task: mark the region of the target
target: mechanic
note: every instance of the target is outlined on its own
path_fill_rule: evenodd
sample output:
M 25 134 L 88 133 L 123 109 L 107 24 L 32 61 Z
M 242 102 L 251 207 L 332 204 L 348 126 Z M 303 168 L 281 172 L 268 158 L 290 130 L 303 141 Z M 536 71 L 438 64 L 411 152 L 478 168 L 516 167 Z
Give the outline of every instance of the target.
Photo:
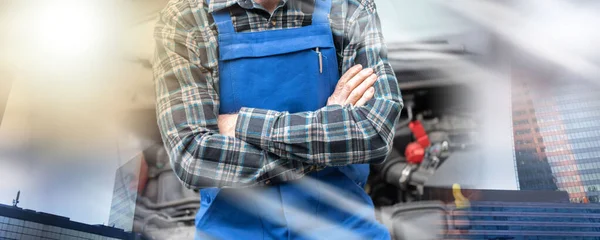
M 391 149 L 395 125 L 403 106 L 395 75 L 388 61 L 374 0 L 180 0 L 170 2 L 162 12 L 154 34 L 157 47 L 154 63 L 158 125 L 174 171 L 186 187 L 200 191 L 201 207 L 196 217 L 196 239 L 306 239 L 323 238 L 390 239 L 389 232 L 375 220 L 372 200 L 364 190 L 370 163 L 382 163 Z M 341 190 L 342 197 L 362 204 L 368 209 L 341 209 L 334 203 L 325 200 L 321 193 L 326 186 Z M 312 179 L 318 181 L 308 191 L 303 183 Z

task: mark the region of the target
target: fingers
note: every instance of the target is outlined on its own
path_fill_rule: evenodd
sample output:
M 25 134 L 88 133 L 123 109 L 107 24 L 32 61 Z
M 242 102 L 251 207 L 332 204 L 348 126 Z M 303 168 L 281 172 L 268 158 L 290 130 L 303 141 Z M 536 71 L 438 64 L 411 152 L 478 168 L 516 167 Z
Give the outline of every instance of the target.
M 327 105 L 340 104 L 341 104 L 346 100 L 340 97 L 340 93 L 342 90 L 346 82 L 348 81 L 362 70 L 362 65 L 358 64 L 353 66 L 344 73 L 340 78 L 337 83 L 333 93 L 332 94 L 328 99 L 328 101 Z
M 345 100 L 345 98 L 342 98 L 340 95 L 344 87 L 344 86 L 348 81 L 362 70 L 362 65 L 358 64 L 352 67 L 345 72 L 336 85 L 334 92 L 330 97 L 328 101 L 328 105 L 335 104 L 342 104 Z
M 358 64 L 356 65 L 355 65 L 346 71 L 339 80 L 336 86 L 336 89 L 341 86 L 342 86 L 349 80 L 357 74 L 363 69 L 362 65 Z
M 346 100 L 343 105 L 350 104 L 354 105 L 365 93 L 369 88 L 373 86 L 373 85 L 377 80 L 377 75 L 373 74 L 371 74 L 356 87 L 355 87 L 346 99 Z
M 375 90 L 374 87 L 369 87 L 365 92 L 361 98 L 353 105 L 357 107 L 363 106 L 370 100 L 374 97 Z
M 339 80 L 333 93 L 328 99 L 327 105 L 345 105 L 350 104 L 355 105 L 360 100 L 365 103 L 372 98 L 374 93 L 366 93 L 370 87 L 376 82 L 377 78 L 372 68 L 367 68 L 363 69 L 362 65 L 358 64 L 347 70 Z M 361 99 L 366 94 L 365 99 Z
M 339 97 L 345 101 L 356 87 L 369 77 L 373 72 L 373 68 L 368 68 L 362 70 L 348 81 L 344 85 L 339 93 Z

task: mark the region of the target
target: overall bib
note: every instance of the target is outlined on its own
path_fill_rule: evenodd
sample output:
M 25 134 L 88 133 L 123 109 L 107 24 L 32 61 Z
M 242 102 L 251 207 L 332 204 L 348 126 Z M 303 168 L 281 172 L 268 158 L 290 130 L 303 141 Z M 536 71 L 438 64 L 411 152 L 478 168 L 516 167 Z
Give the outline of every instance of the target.
M 369 173 L 369 164 L 357 164 L 341 167 L 330 167 L 308 174 L 304 179 L 268 186 L 243 189 L 227 189 L 207 188 L 201 190 L 201 207 L 196 217 L 197 239 L 339 239 L 337 226 L 358 239 L 390 239 L 388 231 L 375 220 L 372 201 L 363 189 Z M 242 107 L 249 107 L 291 112 L 313 111 L 325 106 L 328 98 L 333 92 L 339 77 L 336 51 L 328 18 L 331 7 L 331 0 L 315 0 L 315 6 L 311 25 L 300 28 L 237 33 L 234 29 L 228 9 L 212 13 L 218 29 L 220 88 L 220 113 L 235 113 Z M 323 184 L 339 189 L 336 193 L 339 197 L 357 202 L 366 207 L 362 209 L 339 209 L 334 202 L 323 200 Z M 306 190 L 307 178 L 317 180 L 319 184 L 309 183 L 310 191 Z M 267 201 L 249 196 L 259 196 Z M 349 240 L 347 235 L 344 240 Z

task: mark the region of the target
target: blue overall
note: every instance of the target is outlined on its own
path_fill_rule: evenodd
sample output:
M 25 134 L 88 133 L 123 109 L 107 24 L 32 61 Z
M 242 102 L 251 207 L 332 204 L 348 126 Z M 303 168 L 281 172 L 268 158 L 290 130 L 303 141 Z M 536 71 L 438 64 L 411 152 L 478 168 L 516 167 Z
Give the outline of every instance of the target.
M 322 170 L 308 174 L 309 178 L 319 181 L 319 184 L 311 184 L 310 192 L 301 187 L 304 179 L 268 186 L 245 189 L 225 189 L 209 188 L 201 190 L 201 207 L 196 217 L 197 239 L 339 239 L 331 225 L 321 223 L 325 221 L 353 233 L 357 239 L 390 239 L 389 232 L 375 220 L 372 201 L 363 189 L 369 173 L 368 164 L 358 164 L 341 167 L 328 167 Z M 220 113 L 235 113 L 242 107 L 248 107 L 291 112 L 313 111 L 325 106 L 328 97 L 332 94 L 339 77 L 337 58 L 328 17 L 331 6 L 331 0 L 316 0 L 311 26 L 290 29 L 237 33 L 234 29 L 228 9 L 212 13 L 218 28 L 220 87 Z M 333 202 L 324 200 L 321 195 L 323 188 L 320 184 L 327 184 L 341 190 L 340 197 L 357 202 L 368 207 L 361 210 L 351 209 L 339 209 Z M 268 201 L 252 198 L 249 193 L 269 200 Z M 322 221 L 313 221 L 314 217 Z

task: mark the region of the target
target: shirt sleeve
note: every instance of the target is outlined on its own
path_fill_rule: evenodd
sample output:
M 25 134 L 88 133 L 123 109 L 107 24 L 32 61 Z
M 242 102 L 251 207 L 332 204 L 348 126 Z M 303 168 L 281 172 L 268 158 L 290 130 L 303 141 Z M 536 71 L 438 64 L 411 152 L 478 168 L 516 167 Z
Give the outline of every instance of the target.
M 157 100 L 156 105 L 158 123 L 163 141 L 168 153 L 171 165 L 178 177 L 185 186 L 192 189 L 208 187 L 246 187 L 259 184 L 267 183 L 273 179 L 283 181 L 287 181 L 299 178 L 304 166 L 302 163 L 284 159 L 236 138 L 219 134 L 217 120 L 219 107 L 217 62 L 214 45 L 208 40 L 204 39 L 197 23 L 189 23 L 198 16 L 190 16 L 191 12 L 188 8 L 176 5 L 186 1 L 181 1 L 164 9 L 155 29 L 156 50 L 153 67 Z
M 338 166 L 350 164 L 375 163 L 382 163 L 391 149 L 394 135 L 394 126 L 400 115 L 403 104 L 395 75 L 387 59 L 387 51 L 381 31 L 379 18 L 377 14 L 373 0 L 366 0 L 358 8 L 348 22 L 348 27 L 345 35 L 348 40 L 348 44 L 344 44 L 342 68 L 344 72 L 356 63 L 373 69 L 379 78 L 374 85 L 375 89 L 375 97 L 364 106 L 360 107 L 334 105 L 325 107 L 313 112 L 291 113 L 251 108 L 241 108 L 236 125 L 236 137 L 286 159 L 291 159 L 322 166 Z

